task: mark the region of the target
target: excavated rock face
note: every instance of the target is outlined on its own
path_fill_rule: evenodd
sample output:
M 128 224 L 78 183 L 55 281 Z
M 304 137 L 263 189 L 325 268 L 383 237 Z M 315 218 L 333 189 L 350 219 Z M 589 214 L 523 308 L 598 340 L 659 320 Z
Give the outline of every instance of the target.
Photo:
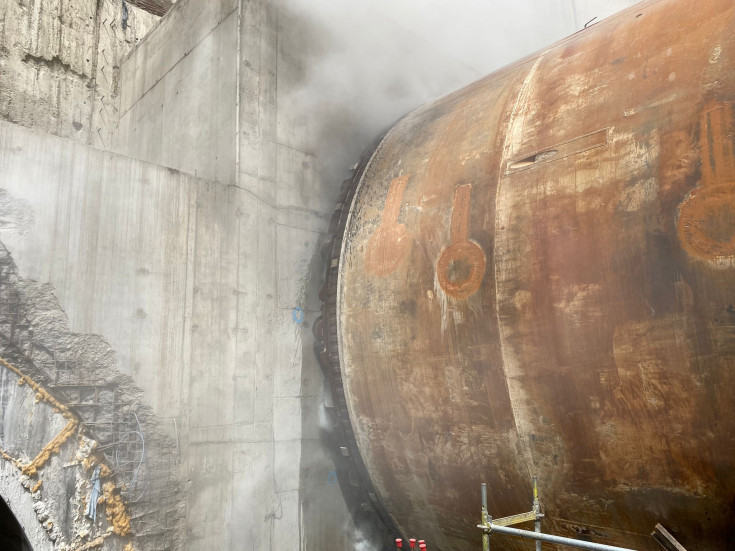
M 157 22 L 164 2 L 148 2 L 157 9 L 151 12 L 129 4 L 124 27 L 122 3 L 115 0 L 5 0 L 0 5 L 0 118 L 24 126 L 93 145 L 102 149 L 110 149 L 112 132 L 118 118 L 119 76 L 120 62 Z
M 489 483 L 489 514 L 499 517 L 531 510 L 531 475 L 538 475 L 547 532 L 643 549 L 657 547 L 649 535 L 659 521 L 687 546 L 728 549 L 735 491 L 735 332 L 735 6 L 727 0 L 699 3 L 671 0 L 641 4 L 407 116 L 390 130 L 355 179 L 335 217 L 325 298 L 324 351 L 344 432 L 344 452 L 362 474 L 363 494 L 404 533 L 419 534 L 445 550 L 479 543 L 480 482 Z M 511 550 L 522 544 L 506 540 L 495 544 Z
M 157 421 L 143 402 L 141 390 L 117 371 L 114 351 L 98 336 L 71 333 L 51 287 L 21 278 L 7 250 L 0 243 L 0 411 L 4 412 L 0 426 L 0 493 L 19 522 L 34 549 L 108 549 L 121 551 L 179 548 L 183 502 L 179 484 L 177 443 L 160 434 Z M 90 499 L 96 500 L 96 521 L 90 520 Z M 4 220 L 18 224 L 24 218 L 10 214 Z

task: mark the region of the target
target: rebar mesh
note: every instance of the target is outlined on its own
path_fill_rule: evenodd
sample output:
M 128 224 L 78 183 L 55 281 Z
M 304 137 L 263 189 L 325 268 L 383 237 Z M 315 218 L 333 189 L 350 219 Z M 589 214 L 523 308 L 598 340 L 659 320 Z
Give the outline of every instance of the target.
M 135 537 L 142 548 L 164 551 L 177 549 L 180 517 L 179 462 L 178 446 L 160 431 L 157 421 L 135 396 L 136 392 L 120 381 L 119 374 L 97 364 L 94 357 L 88 357 L 84 350 L 58 349 L 51 344 L 55 341 L 75 341 L 55 335 L 35 335 L 24 300 L 16 288 L 17 278 L 13 264 L 0 261 L 0 353 L 40 384 L 44 386 L 79 416 L 85 428 L 98 443 L 98 450 L 104 454 L 124 498 L 128 501 Z

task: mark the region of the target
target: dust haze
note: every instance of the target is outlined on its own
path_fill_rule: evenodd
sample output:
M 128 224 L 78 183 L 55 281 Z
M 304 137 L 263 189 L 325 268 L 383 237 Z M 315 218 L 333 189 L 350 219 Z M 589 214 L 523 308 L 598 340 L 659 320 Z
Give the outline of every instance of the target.
M 301 45 L 309 60 L 303 74 L 287 93 L 288 99 L 301 114 L 316 150 L 312 151 L 322 162 L 322 174 L 329 188 L 336 190 L 367 147 L 399 118 L 418 106 L 464 86 L 499 68 L 542 48 L 580 29 L 593 17 L 595 22 L 634 3 L 630 0 L 491 0 L 300 0 L 279 0 L 279 25 L 301 34 Z

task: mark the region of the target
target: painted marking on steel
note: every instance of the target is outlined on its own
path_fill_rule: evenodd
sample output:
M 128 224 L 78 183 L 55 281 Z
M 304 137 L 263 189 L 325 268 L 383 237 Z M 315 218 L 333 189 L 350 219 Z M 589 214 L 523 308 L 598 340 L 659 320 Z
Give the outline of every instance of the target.
M 485 271 L 486 261 L 482 248 L 474 242 L 469 240 L 469 224 L 472 188 L 472 184 L 466 184 L 458 187 L 455 192 L 452 212 L 450 245 L 443 250 L 437 262 L 437 278 L 440 285 L 447 295 L 456 299 L 467 298 L 478 290 L 483 279 Z
M 411 174 L 394 179 L 391 183 L 388 191 L 380 225 L 370 239 L 366 255 L 366 267 L 368 271 L 380 277 L 384 277 L 391 274 L 398 266 L 404 257 L 408 247 L 407 230 L 406 226 L 398 222 L 405 190 Z
M 733 126 L 732 106 L 728 104 L 720 104 L 703 112 L 700 122 L 700 144 L 702 160 L 702 179 L 699 187 L 695 188 L 680 206 L 678 229 L 679 238 L 685 250 L 691 255 L 710 262 L 719 267 L 732 267 L 735 259 L 735 152 L 732 138 Z

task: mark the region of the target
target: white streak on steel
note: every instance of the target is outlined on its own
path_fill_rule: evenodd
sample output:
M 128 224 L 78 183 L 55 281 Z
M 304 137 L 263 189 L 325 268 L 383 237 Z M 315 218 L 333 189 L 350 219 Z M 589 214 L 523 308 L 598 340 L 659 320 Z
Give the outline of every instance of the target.
M 495 298 L 498 332 L 503 371 L 507 385 L 515 429 L 524 452 L 523 458 L 530 472 L 532 461 L 532 454 L 524 435 L 528 433 L 529 423 L 523 414 L 524 394 L 518 382 L 512 378 L 520 373 L 515 356 L 505 342 L 509 336 L 509 330 L 503 324 L 500 314 L 501 301 L 500 292 L 499 265 L 501 261 L 499 242 L 500 228 L 508 225 L 510 209 L 503 209 L 502 185 L 507 163 L 516 155 L 523 137 L 523 129 L 529 109 L 529 102 L 534 90 L 534 79 L 538 68 L 548 50 L 540 54 L 529 71 L 520 87 L 515 103 L 510 115 L 504 142 L 497 180 L 495 204 L 495 229 L 494 244 Z M 505 200 L 509 199 L 506 193 Z

